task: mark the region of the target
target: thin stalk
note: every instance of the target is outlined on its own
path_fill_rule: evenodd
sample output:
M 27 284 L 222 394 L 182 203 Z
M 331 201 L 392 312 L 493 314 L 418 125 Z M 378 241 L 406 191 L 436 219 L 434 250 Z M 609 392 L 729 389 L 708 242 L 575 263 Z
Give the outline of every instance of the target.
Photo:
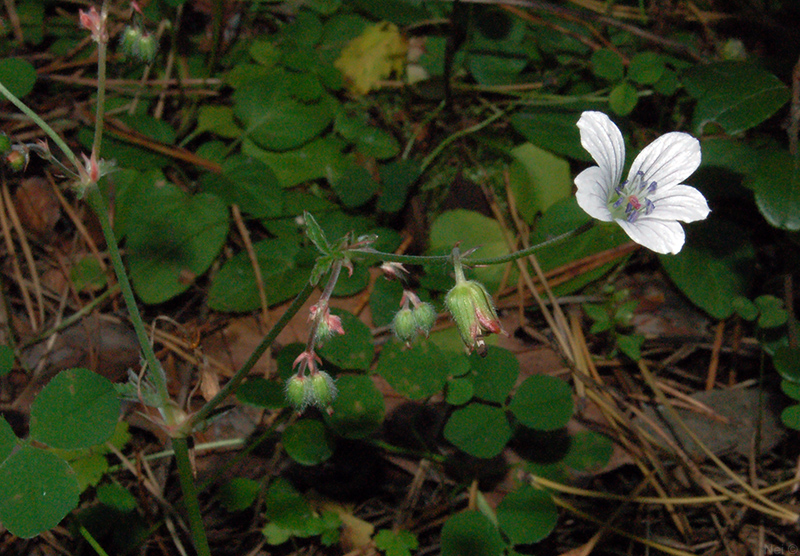
M 572 230 L 521 250 L 502 256 L 487 258 L 462 257 L 461 262 L 467 266 L 484 266 L 502 264 L 526 257 L 538 250 L 560 242 L 588 231 L 594 225 L 594 221 L 590 221 Z M 384 253 L 367 248 L 365 249 L 353 249 L 348 252 L 355 254 L 368 262 L 396 262 L 405 264 L 428 265 L 454 262 L 452 254 L 448 255 L 428 256 L 400 255 L 392 253 Z
M 194 546 L 198 556 L 210 556 L 210 549 L 202 520 L 192 466 L 189 456 L 188 442 L 185 437 L 172 438 L 173 447 L 183 495 L 183 501 L 189 520 L 189 524 Z
M 264 338 L 248 359 L 219 392 L 191 417 L 183 427 L 185 431 L 190 431 L 198 424 L 204 421 L 212 411 L 233 393 L 263 354 L 271 345 L 280 333 L 299 310 L 314 290 L 314 286 L 307 282 L 303 289 Z
M 164 417 L 167 425 L 174 425 L 166 379 L 164 374 L 151 345 L 127 274 L 118 247 L 116 237 L 109 219 L 107 206 L 103 195 L 95 185 L 89 191 L 87 199 L 99 220 L 117 280 L 139 343 L 148 367 L 148 376 L 154 385 L 159 399 L 160 408 L 164 413 Z
M 98 63 L 97 98 L 95 124 L 92 152 L 99 158 L 104 124 L 104 115 L 106 84 L 107 48 L 107 33 L 106 40 L 102 40 L 98 41 Z M 104 0 L 101 9 L 100 18 L 104 29 L 108 29 L 106 25 L 108 14 L 108 1 Z
M 37 114 L 26 105 L 12 93 L 0 81 L 0 93 L 20 110 L 24 114 L 30 118 L 39 128 L 43 130 L 52 141 L 56 144 L 77 170 L 81 165 L 77 157 L 62 138 Z

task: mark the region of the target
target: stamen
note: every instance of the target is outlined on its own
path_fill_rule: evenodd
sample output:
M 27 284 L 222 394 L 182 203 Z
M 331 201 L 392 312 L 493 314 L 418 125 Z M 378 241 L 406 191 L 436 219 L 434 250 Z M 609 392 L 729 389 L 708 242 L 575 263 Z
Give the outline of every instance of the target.
M 657 187 L 657 183 L 656 181 L 652 181 L 648 187 L 648 193 L 653 193 L 656 191 Z
M 655 209 L 655 204 L 649 199 L 645 199 L 645 214 L 648 215 L 652 213 Z

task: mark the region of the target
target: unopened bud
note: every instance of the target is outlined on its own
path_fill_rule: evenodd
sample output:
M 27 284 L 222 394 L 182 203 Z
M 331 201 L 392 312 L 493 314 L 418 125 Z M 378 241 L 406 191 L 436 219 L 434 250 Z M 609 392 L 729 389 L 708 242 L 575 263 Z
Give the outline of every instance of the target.
M 431 304 L 426 302 L 422 302 L 415 306 L 412 311 L 415 322 L 419 332 L 427 336 L 436 320 L 437 314 L 435 310 Z
M 11 148 L 11 141 L 5 133 L 0 132 L 0 154 L 5 155 Z
M 321 409 L 329 408 L 332 402 L 336 396 L 338 391 L 331 376 L 323 371 L 320 371 L 310 376 L 312 396 L 310 403 Z
M 482 337 L 490 333 L 499 333 L 503 331 L 493 304 L 491 297 L 482 284 L 471 280 L 465 280 L 457 283 L 446 295 L 445 303 L 457 326 L 463 341 L 470 352 L 476 348 L 482 356 L 485 352 L 485 344 Z
M 293 375 L 287 382 L 285 391 L 287 400 L 293 405 L 298 412 L 303 411 L 307 405 L 311 404 L 312 392 L 310 379 L 302 375 Z
M 406 343 L 411 342 L 416 335 L 418 326 L 417 321 L 412 310 L 408 308 L 402 308 L 396 313 L 392 323 L 392 329 L 397 338 Z
M 22 149 L 17 146 L 13 146 L 11 151 L 6 153 L 5 158 L 6 162 L 12 171 L 18 172 L 23 170 L 26 168 L 29 161 L 29 155 L 27 151 Z
M 145 32 L 138 27 L 127 27 L 124 31 L 120 40 L 120 47 L 125 56 L 127 56 L 138 59 L 146 63 L 152 63 L 157 49 L 157 44 L 153 35 Z

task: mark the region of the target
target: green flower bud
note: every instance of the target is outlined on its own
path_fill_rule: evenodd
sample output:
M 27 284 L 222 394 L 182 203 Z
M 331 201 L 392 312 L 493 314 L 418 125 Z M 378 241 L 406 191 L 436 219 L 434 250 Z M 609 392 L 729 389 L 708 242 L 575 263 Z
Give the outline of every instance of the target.
M 437 317 L 437 313 L 431 304 L 426 302 L 422 302 L 414 307 L 412 311 L 415 322 L 419 332 L 428 335 Z
M 29 156 L 27 152 L 19 148 L 12 147 L 11 151 L 6 153 L 6 162 L 13 172 L 18 172 L 23 170 L 26 168 L 29 161 Z
M 463 341 L 470 352 L 475 349 L 483 356 L 486 352 L 485 343 L 482 338 L 489 333 L 499 333 L 503 331 L 493 304 L 491 297 L 482 284 L 471 280 L 464 280 L 457 283 L 446 295 L 445 304 L 456 324 Z
M 124 31 L 120 40 L 120 47 L 125 56 L 127 56 L 138 59 L 146 63 L 152 63 L 157 49 L 157 44 L 154 37 L 148 33 L 137 27 L 127 27 Z
M 408 308 L 402 308 L 396 313 L 392 323 L 392 329 L 397 338 L 406 343 L 408 343 L 416 337 L 418 325 L 416 319 L 412 310 Z
M 311 383 L 312 398 L 310 403 L 321 409 L 329 408 L 332 402 L 335 398 L 338 392 L 333 379 L 325 371 L 319 371 L 311 375 L 309 379 Z
M 303 375 L 296 375 L 290 377 L 287 382 L 285 391 L 287 400 L 293 405 L 298 412 L 302 412 L 312 401 L 313 392 L 310 379 Z
M 5 155 L 11 148 L 11 141 L 5 133 L 0 132 L 0 154 Z

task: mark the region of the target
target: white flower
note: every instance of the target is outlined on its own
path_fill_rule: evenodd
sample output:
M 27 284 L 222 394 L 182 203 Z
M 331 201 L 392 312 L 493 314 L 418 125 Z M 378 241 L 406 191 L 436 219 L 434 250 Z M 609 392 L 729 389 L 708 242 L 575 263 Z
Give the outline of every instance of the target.
M 651 143 L 635 158 L 626 180 L 620 184 L 625 158 L 625 148 L 620 130 L 605 114 L 586 110 L 578 121 L 582 145 L 598 164 L 583 171 L 574 180 L 577 187 L 576 197 L 579 206 L 591 216 L 600 221 L 616 221 L 634 241 L 658 253 L 678 253 L 684 244 L 685 235 L 680 222 L 690 222 L 705 219 L 710 211 L 705 199 L 699 191 L 681 182 L 695 171 L 700 164 L 701 154 L 699 142 L 689 134 L 678 132 L 667 133 Z

